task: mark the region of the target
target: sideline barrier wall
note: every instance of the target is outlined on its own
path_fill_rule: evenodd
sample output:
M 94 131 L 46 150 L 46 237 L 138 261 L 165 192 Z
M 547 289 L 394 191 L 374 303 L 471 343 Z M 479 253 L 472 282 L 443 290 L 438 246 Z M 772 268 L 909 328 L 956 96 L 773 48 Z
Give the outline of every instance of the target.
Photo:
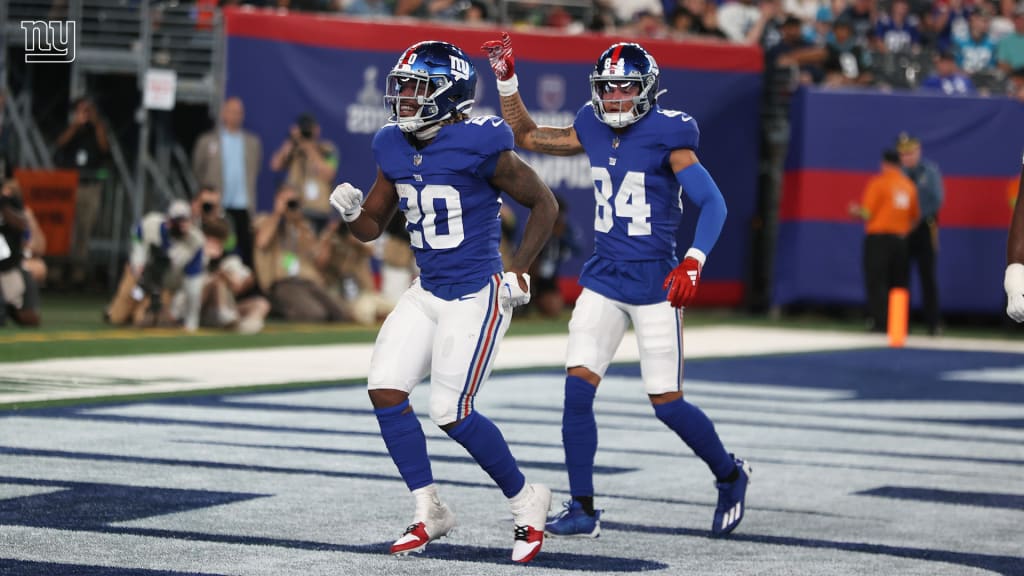
M 501 113 L 492 72 L 479 48 L 484 41 L 500 37 L 500 29 L 444 26 L 417 21 L 367 21 L 324 16 L 230 9 L 225 10 L 227 37 L 226 96 L 241 96 L 246 106 L 245 127 L 262 137 L 265 159 L 259 182 L 259 209 L 270 209 L 275 185 L 283 175 L 269 171 L 269 159 L 300 112 L 310 112 L 320 120 L 322 136 L 337 144 L 341 156 L 337 181 L 346 180 L 368 192 L 376 173 L 371 150 L 372 134 L 388 120 L 383 104 L 384 79 L 402 50 L 418 40 L 444 40 L 460 46 L 474 61 L 478 73 L 476 115 Z M 644 46 L 655 56 L 661 69 L 662 107 L 682 110 L 696 118 L 702 131 L 698 155 L 721 187 L 729 208 L 729 219 L 705 270 L 700 297 L 703 304 L 736 305 L 742 301 L 750 248 L 750 223 L 756 208 L 758 177 L 762 56 L 758 48 L 643 40 Z M 590 99 L 588 75 L 600 53 L 621 37 L 588 35 L 573 36 L 536 32 L 513 32 L 521 95 L 539 125 L 570 126 L 579 107 Z M 570 220 L 579 232 L 582 254 L 562 267 L 561 273 L 574 278 L 593 249 L 594 189 L 586 156 L 560 158 L 521 153 L 554 191 L 568 202 Z M 690 246 L 696 211 L 690 204 L 679 240 L 680 254 Z
M 868 179 L 879 171 L 881 150 L 892 146 L 901 130 L 921 139 L 923 155 L 937 163 L 944 177 L 945 200 L 938 218 L 940 227 L 938 265 L 939 294 L 942 311 L 1001 313 L 1006 304 L 1002 284 L 1010 210 L 1006 194 L 1007 186 L 1019 176 L 1024 137 L 1017 127 L 1024 126 L 1024 105 L 1005 98 L 978 98 L 805 89 L 795 96 L 791 110 L 792 134 L 784 180 L 773 299 L 779 305 L 802 302 L 856 304 L 865 301 L 861 258 L 864 226 L 847 216 L 847 205 L 860 200 Z M 921 292 L 915 271 L 911 283 L 912 306 L 920 306 Z

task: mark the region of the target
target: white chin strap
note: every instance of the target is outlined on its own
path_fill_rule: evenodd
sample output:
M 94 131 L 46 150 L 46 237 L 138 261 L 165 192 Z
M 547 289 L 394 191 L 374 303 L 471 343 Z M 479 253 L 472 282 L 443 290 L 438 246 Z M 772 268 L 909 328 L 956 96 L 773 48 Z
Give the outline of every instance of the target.
M 440 123 L 436 123 L 424 128 L 413 133 L 414 137 L 420 141 L 424 141 L 429 140 L 435 137 L 439 131 L 441 127 Z

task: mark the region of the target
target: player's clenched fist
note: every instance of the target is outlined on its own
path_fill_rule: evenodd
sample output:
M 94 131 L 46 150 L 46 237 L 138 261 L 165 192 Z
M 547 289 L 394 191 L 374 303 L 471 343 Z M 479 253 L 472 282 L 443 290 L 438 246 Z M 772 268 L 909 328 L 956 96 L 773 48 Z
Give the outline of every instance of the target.
M 485 42 L 481 47 L 482 51 L 488 56 L 489 62 L 499 81 L 508 81 L 515 73 L 514 68 L 515 64 L 510 37 L 507 32 L 503 32 L 501 40 L 494 40 Z
M 529 303 L 531 295 L 530 290 L 530 275 L 527 273 L 517 274 L 514 272 L 505 272 L 499 294 L 499 301 L 503 308 L 509 310 Z M 525 291 L 522 286 L 521 280 L 525 285 Z
M 340 214 L 343 220 L 347 222 L 351 222 L 357 219 L 362 211 L 363 196 L 362 191 L 346 182 L 337 186 L 331 194 L 329 199 L 330 203 Z
M 667 275 L 662 288 L 668 290 L 667 299 L 674 308 L 685 307 L 691 304 L 697 292 L 701 269 L 701 264 L 696 258 L 688 257 Z

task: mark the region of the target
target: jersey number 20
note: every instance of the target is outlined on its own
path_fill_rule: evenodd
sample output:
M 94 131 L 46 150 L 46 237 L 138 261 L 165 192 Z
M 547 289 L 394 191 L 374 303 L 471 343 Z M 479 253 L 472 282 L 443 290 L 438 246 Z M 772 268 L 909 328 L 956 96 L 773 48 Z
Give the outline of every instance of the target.
M 399 183 L 395 185 L 399 197 L 407 200 L 405 212 L 406 220 L 415 228 L 410 231 L 410 242 L 412 246 L 420 249 L 425 248 L 424 241 L 431 249 L 449 249 L 459 246 L 464 238 L 464 230 L 461 216 L 462 212 L 460 195 L 455 188 L 445 185 L 427 185 L 420 191 L 410 184 Z M 442 201 L 448 218 L 439 221 L 439 215 L 436 209 L 437 201 Z M 438 230 L 438 224 L 446 225 L 447 230 L 442 232 Z M 426 211 L 421 207 L 427 207 Z
M 592 167 L 592 175 L 595 185 L 595 228 L 597 232 L 607 233 L 612 229 L 615 215 L 628 219 L 627 232 L 629 236 L 645 236 L 651 234 L 651 205 L 647 203 L 644 173 L 630 171 L 626 173 L 618 190 L 615 190 L 608 170 L 603 167 Z

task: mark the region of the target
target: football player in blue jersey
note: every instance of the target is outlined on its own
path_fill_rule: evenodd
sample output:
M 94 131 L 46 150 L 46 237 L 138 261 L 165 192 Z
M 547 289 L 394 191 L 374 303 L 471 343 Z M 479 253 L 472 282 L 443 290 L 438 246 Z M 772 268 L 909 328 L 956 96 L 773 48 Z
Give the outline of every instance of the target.
M 696 156 L 699 133 L 696 121 L 685 113 L 658 107 L 659 70 L 654 58 L 639 44 L 616 43 L 601 54 L 590 76 L 592 100 L 580 109 L 571 127 L 538 127 L 528 113 L 519 94 L 510 37 L 504 33 L 502 40 L 486 42 L 483 47 L 497 76 L 503 116 L 514 131 L 516 143 L 527 150 L 561 156 L 587 153 L 595 186 L 595 252 L 584 265 L 579 282 L 584 287 L 570 320 L 563 416 L 563 439 L 571 496 L 562 513 L 546 525 L 548 534 L 598 537 L 601 511 L 594 508 L 593 464 L 597 446 L 597 430 L 593 407 L 596 391 L 630 323 L 636 331 L 644 385 L 657 417 L 676 433 L 711 468 L 719 493 L 712 526 L 713 535 L 724 535 L 735 529 L 742 519 L 750 469 L 745 462 L 726 451 L 710 419 L 699 408 L 683 399 L 683 309 L 695 299 L 703 263 L 717 240 L 727 214 L 722 193 Z M 693 244 L 678 262 L 675 237 L 682 215 L 682 191 L 700 208 Z
M 405 50 L 387 78 L 385 103 L 392 113 L 389 123 L 375 134 L 372 146 L 378 167 L 376 179 L 364 201 L 362 192 L 346 182 L 336 187 L 329 199 L 356 237 L 365 242 L 377 238 L 398 210 L 402 210 L 421 275 L 403 295 L 381 327 L 372 356 L 368 380 L 369 393 L 387 449 L 417 503 L 412 523 L 390 549 L 393 555 L 421 550 L 429 542 L 447 534 L 455 524 L 454 515 L 438 496 L 422 429 L 407 397 L 416 384 L 430 374 L 430 419 L 469 452 L 508 497 L 515 525 L 512 560 L 528 563 L 540 550 L 552 492 L 544 485 L 527 483 L 498 428 L 474 408 L 474 399 L 487 379 L 515 307 L 530 301 L 528 268 L 549 238 L 557 213 L 556 198 L 534 171 L 513 151 L 513 132 L 500 117 L 470 117 L 477 77 L 473 64 L 463 51 L 450 43 L 426 40 Z M 499 251 L 501 191 L 530 209 L 522 242 L 505 273 Z

